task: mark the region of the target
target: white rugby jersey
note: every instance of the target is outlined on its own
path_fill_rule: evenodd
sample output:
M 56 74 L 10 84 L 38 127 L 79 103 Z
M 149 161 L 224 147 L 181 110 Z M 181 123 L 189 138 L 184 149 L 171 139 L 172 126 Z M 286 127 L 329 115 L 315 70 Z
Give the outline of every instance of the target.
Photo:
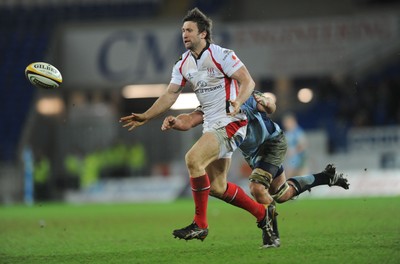
M 189 83 L 203 108 L 204 114 L 204 129 L 224 126 L 232 122 L 240 120 L 246 120 L 245 113 L 240 113 L 233 117 L 226 115 L 230 110 L 229 100 L 235 100 L 238 94 L 238 85 L 237 81 L 231 78 L 232 74 L 244 65 L 232 50 L 226 49 L 214 44 L 207 44 L 206 48 L 203 50 L 198 59 L 195 58 L 189 50 L 184 53 L 178 62 L 174 65 L 172 73 L 171 83 L 177 84 L 183 86 Z

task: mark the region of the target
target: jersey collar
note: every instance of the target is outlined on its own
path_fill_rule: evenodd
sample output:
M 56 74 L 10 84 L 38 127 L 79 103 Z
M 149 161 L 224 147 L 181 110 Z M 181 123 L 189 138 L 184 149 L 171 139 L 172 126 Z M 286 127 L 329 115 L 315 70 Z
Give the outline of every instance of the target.
M 205 47 L 204 48 L 199 54 L 197 58 L 192 54 L 194 53 L 191 53 L 193 57 L 197 60 L 201 58 L 202 54 L 210 47 L 210 43 L 208 42 L 207 42 Z

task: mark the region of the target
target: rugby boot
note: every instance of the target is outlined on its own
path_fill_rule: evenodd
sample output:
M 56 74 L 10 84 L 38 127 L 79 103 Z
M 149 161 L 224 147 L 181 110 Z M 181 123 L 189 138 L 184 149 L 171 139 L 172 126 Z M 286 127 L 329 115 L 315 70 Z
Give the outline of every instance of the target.
M 332 186 L 339 186 L 345 189 L 349 189 L 349 184 L 347 179 L 345 177 L 344 179 L 343 173 L 340 173 L 336 172 L 336 167 L 332 164 L 328 164 L 322 173 L 323 174 L 330 178 L 329 179 L 328 185 L 331 187 Z
M 194 221 L 193 223 L 181 229 L 174 230 L 173 233 L 174 238 L 177 238 L 187 240 L 198 239 L 202 241 L 207 237 L 208 233 L 208 229 L 206 228 L 200 228 Z
M 279 233 L 277 227 L 277 222 L 276 217 L 277 215 L 275 206 L 271 204 L 266 209 L 266 214 L 263 220 L 259 222 L 258 222 L 257 226 L 261 229 L 262 229 L 262 236 L 263 244 L 260 248 L 275 248 L 280 246 L 280 244 Z

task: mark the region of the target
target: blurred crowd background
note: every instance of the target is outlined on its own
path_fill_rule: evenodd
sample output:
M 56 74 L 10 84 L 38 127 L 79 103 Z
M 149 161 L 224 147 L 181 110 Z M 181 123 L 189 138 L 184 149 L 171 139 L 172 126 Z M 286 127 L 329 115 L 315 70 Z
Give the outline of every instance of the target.
M 272 118 L 281 125 L 285 114 L 292 113 L 307 136 L 308 169 L 320 170 L 326 162 L 334 161 L 346 169 L 400 169 L 400 1 L 392 0 L 303 0 L 272 1 L 268 0 L 228 1 L 192 0 L 3 0 L 0 6 L 0 203 L 29 202 L 36 200 L 53 200 L 80 199 L 94 193 L 112 189 L 117 193 L 125 186 L 142 186 L 136 179 L 161 177 L 179 190 L 185 188 L 170 182 L 177 176 L 177 182 L 187 178 L 183 155 L 202 131 L 198 129 L 188 132 L 161 132 L 160 128 L 164 115 L 133 132 L 128 132 L 118 123 L 119 117 L 146 110 L 157 97 L 135 98 L 125 96 L 123 92 L 127 85 L 168 83 L 173 64 L 184 50 L 180 37 L 181 19 L 190 8 L 198 7 L 214 20 L 214 40 L 219 44 L 233 49 L 250 70 L 260 91 L 274 93 L 279 108 Z M 45 61 L 54 65 L 63 73 L 64 82 L 59 89 L 47 91 L 32 87 L 24 76 L 25 66 L 36 61 Z M 248 170 L 239 157 L 235 157 L 231 176 L 239 181 L 247 176 Z M 177 114 L 190 110 L 171 110 L 168 114 Z

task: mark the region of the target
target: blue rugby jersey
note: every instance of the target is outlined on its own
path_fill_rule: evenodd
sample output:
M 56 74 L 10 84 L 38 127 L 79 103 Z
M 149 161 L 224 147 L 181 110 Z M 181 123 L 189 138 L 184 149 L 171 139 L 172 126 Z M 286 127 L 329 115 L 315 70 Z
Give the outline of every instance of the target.
M 259 112 L 257 109 L 257 102 L 252 95 L 241 107 L 248 119 L 247 134 L 243 142 L 239 147 L 242 153 L 249 165 L 253 167 L 256 159 L 258 151 L 261 145 L 267 140 L 273 139 L 280 134 L 282 130 L 279 125 L 271 120 L 266 113 Z

